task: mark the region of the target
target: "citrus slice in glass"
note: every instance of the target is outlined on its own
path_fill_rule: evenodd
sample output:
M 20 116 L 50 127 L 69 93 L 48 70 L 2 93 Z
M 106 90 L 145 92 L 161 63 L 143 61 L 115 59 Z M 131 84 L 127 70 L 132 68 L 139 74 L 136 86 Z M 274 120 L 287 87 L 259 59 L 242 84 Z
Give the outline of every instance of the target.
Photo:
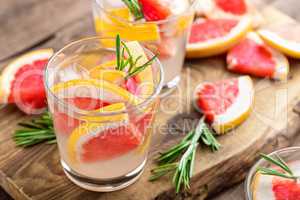
M 70 136 L 68 140 L 68 155 L 70 160 L 74 162 L 80 162 L 87 163 L 106 160 L 112 159 L 116 157 L 120 156 L 130 151 L 139 146 L 143 139 L 142 134 L 136 129 L 131 127 L 127 113 L 119 114 L 112 114 L 115 112 L 120 112 L 125 111 L 125 104 L 121 103 L 116 104 L 112 104 L 108 106 L 101 108 L 100 112 L 106 114 L 110 117 L 108 122 L 103 122 L 101 118 L 96 117 L 87 119 L 75 129 L 73 131 Z M 100 121 L 97 120 L 101 119 Z
M 99 98 L 102 100 L 108 101 L 111 103 L 118 103 L 122 102 L 134 105 L 141 103 L 141 100 L 137 97 L 121 87 L 109 82 L 104 80 L 88 79 L 75 79 L 68 81 L 59 83 L 55 85 L 51 88 L 52 92 L 59 98 L 63 99 L 67 98 L 82 97 Z

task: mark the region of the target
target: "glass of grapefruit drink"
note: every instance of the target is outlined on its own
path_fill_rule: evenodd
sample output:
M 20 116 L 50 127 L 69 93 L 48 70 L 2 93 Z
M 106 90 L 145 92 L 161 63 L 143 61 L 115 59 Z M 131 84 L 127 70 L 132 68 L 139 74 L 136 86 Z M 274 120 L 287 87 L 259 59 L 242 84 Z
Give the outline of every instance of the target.
M 185 49 L 194 15 L 194 8 L 197 0 L 114 0 L 93 0 L 93 10 L 96 33 L 102 37 L 114 37 L 118 34 L 120 34 L 121 38 L 128 40 L 136 40 L 142 42 L 146 47 L 150 49 L 156 54 L 163 65 L 165 73 L 164 92 L 170 91 L 177 86 L 180 80 L 180 75 L 184 60 L 185 54 Z
M 49 109 L 52 115 L 63 169 L 68 178 L 76 184 L 83 188 L 94 191 L 113 191 L 126 187 L 138 179 L 144 168 L 147 157 L 155 113 L 159 102 L 158 95 L 163 85 L 163 71 L 159 60 L 148 50 L 135 41 L 125 43 L 118 38 L 112 39 L 95 37 L 84 39 L 71 43 L 56 53 L 49 62 L 46 69 L 45 82 Z M 106 45 L 116 42 L 116 48 L 110 48 Z
M 291 147 L 283 149 L 274 152 L 266 156 L 270 158 L 276 162 L 276 163 L 271 162 L 267 157 L 267 159 L 263 158 L 258 161 L 251 169 L 247 177 L 245 184 L 245 191 L 247 200 L 286 200 L 284 199 L 298 200 L 300 197 L 300 147 Z M 277 163 L 281 164 L 280 165 L 276 164 Z

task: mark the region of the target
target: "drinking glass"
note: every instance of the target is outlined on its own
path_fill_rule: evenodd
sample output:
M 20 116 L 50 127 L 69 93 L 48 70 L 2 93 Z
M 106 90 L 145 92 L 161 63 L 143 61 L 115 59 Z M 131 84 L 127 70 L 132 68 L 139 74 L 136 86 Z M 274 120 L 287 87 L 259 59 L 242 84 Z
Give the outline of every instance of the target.
M 163 72 L 162 67 L 158 59 L 154 60 L 151 66 L 154 79 L 154 92 L 135 106 L 124 102 L 119 103 L 120 96 L 114 91 L 114 87 L 108 85 L 102 80 L 90 79 L 88 71 L 93 68 L 109 61 L 115 58 L 115 49 L 107 47 L 107 44 L 114 42 L 114 39 L 95 37 L 80 40 L 72 43 L 63 48 L 52 57 L 47 66 L 45 73 L 45 84 L 50 112 L 54 122 L 54 128 L 57 139 L 62 166 L 65 173 L 70 180 L 79 186 L 86 189 L 94 191 L 114 191 L 125 187 L 135 182 L 142 173 L 146 162 L 154 119 L 159 101 L 158 93 L 159 94 L 163 84 Z M 114 110 L 105 109 L 109 103 L 122 107 L 123 104 L 123 109 L 118 111 Z M 148 58 L 155 56 L 150 51 L 143 47 Z M 63 84 L 65 82 L 69 82 L 69 85 Z
M 153 53 L 157 55 L 163 66 L 165 74 L 164 80 L 164 88 L 165 92 L 177 86 L 180 80 L 180 74 L 182 69 L 185 56 L 185 51 L 186 45 L 194 15 L 194 9 L 197 0 L 193 0 L 191 1 L 185 0 L 188 4 L 187 8 L 181 12 L 164 20 L 156 21 L 147 21 L 143 20 L 135 21 L 130 20 L 130 15 L 122 0 L 93 0 L 93 7 L 94 21 L 96 33 L 102 37 L 115 37 L 118 33 L 123 39 L 130 40 L 136 40 L 142 42 L 147 48 L 151 49 Z M 181 6 L 174 3 L 176 2 L 170 1 L 170 7 Z
M 257 163 L 255 163 L 253 167 L 251 169 L 246 179 L 245 184 L 245 199 L 248 200 L 254 200 L 253 188 L 256 187 L 254 183 L 256 183 L 254 181 L 257 174 L 257 169 L 260 167 L 267 168 L 271 168 L 278 167 L 273 164 L 272 164 L 264 159 L 260 159 Z M 277 155 L 284 160 L 287 164 L 292 163 L 299 162 L 300 158 L 300 147 L 290 147 L 275 151 L 268 155 L 273 157 Z

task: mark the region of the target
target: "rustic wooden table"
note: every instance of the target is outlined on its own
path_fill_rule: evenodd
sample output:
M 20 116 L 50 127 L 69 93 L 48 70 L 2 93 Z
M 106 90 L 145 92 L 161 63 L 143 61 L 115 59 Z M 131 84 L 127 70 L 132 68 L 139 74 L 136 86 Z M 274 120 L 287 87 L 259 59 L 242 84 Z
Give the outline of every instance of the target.
M 90 1 L 84 0 L 28 0 L 24 1 L 16 0 L 0 0 L 0 20 L 1 24 L 0 33 L 0 69 L 12 58 L 22 53 L 35 48 L 39 48 L 45 46 L 50 46 L 57 49 L 61 47 L 65 44 L 84 35 L 94 35 L 93 29 L 92 18 L 90 8 Z M 297 20 L 300 21 L 300 12 L 299 14 L 300 2 L 297 0 L 265 0 L 266 3 L 273 5 L 288 15 Z M 214 200 L 235 200 L 244 199 L 243 183 L 227 190 L 214 198 Z M 11 199 L 0 187 L 0 199 Z M 295 145 L 300 145 L 300 137 L 295 140 Z

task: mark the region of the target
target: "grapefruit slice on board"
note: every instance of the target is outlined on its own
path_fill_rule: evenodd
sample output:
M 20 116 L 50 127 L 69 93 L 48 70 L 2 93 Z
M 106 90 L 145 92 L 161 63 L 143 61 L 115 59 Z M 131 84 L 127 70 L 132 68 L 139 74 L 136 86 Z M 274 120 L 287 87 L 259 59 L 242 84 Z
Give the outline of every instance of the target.
M 217 18 L 238 19 L 242 17 L 247 16 L 251 19 L 253 27 L 257 27 L 262 24 L 264 20 L 262 16 L 251 2 L 247 0 L 201 0 L 198 4 L 197 9 L 196 7 L 198 15 L 203 15 L 208 18 L 210 19 Z
M 143 142 L 143 138 L 145 133 L 140 132 L 138 128 L 135 128 L 136 123 L 134 121 L 131 125 L 128 115 L 124 112 L 123 114 L 110 115 L 111 118 L 109 122 L 103 123 L 97 123 L 98 116 L 94 117 L 93 119 L 89 119 L 85 122 L 79 125 L 71 134 L 68 140 L 68 154 L 71 161 L 76 162 L 93 162 L 106 160 L 115 158 L 124 154 L 136 148 Z M 121 103 L 117 103 L 101 108 L 101 112 L 109 113 L 110 112 L 125 111 L 125 104 Z M 139 121 L 138 123 L 145 123 Z
M 201 57 L 217 55 L 225 52 L 241 41 L 246 34 L 251 28 L 251 20 L 247 17 L 245 17 L 240 20 L 230 19 L 199 19 L 194 22 L 192 26 L 189 42 L 187 46 L 187 58 L 197 58 Z
M 293 58 L 300 59 L 300 41 L 299 37 L 300 31 L 300 27 L 298 24 L 292 23 L 287 23 L 283 24 L 279 23 L 280 24 L 275 24 L 269 27 L 265 28 L 259 30 L 258 33 L 267 44 L 268 44 L 279 51 Z
M 17 58 L 7 65 L 4 69 L 1 76 L 0 83 L 0 104 L 15 103 L 20 109 L 26 113 L 31 114 L 35 112 L 40 112 L 40 110 L 46 107 L 46 97 L 43 80 L 45 67 L 49 59 L 53 54 L 53 49 L 43 49 L 39 50 L 35 50 L 25 54 Z
M 195 106 L 198 110 L 204 114 L 208 122 L 210 122 L 213 128 L 217 134 L 222 134 L 234 128 L 246 120 L 250 113 L 253 102 L 254 94 L 253 84 L 251 78 L 248 76 L 242 76 L 238 78 L 227 79 L 215 82 L 210 82 L 201 84 L 196 88 L 195 95 Z
M 287 80 L 289 71 L 289 64 L 287 58 L 281 53 L 265 44 L 263 40 L 254 32 L 248 33 L 246 38 L 230 50 L 227 55 L 227 67 L 230 71 L 243 74 L 247 74 L 259 77 L 269 77 L 278 80 Z

